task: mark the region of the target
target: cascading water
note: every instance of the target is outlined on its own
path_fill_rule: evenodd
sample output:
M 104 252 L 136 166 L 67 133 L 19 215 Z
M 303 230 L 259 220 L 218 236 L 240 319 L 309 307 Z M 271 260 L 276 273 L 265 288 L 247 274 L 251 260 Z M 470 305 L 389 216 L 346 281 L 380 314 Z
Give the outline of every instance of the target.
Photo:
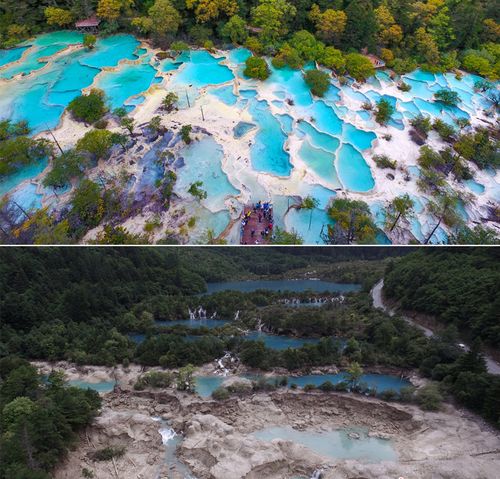
M 168 470 L 167 477 L 175 479 L 197 479 L 190 472 L 186 465 L 179 460 L 176 454 L 177 446 L 182 442 L 182 436 L 176 433 L 174 429 L 170 427 L 166 420 L 160 417 L 153 417 L 152 419 L 160 424 L 160 428 L 158 431 L 162 438 L 162 442 L 165 447 L 165 465 Z M 161 479 L 165 475 L 161 473 L 164 468 L 163 466 L 158 472 L 156 479 Z

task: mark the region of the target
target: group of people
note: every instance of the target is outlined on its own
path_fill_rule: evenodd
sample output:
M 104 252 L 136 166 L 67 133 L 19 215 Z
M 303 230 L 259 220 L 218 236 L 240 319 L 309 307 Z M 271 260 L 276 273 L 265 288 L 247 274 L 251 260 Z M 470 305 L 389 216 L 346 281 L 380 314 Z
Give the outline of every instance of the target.
M 242 244 L 248 244 L 248 240 L 245 236 L 246 228 L 249 224 L 252 217 L 258 219 L 258 223 L 254 221 L 250 227 L 250 239 L 253 244 L 258 244 L 265 241 L 272 233 L 274 224 L 273 221 L 273 215 L 272 204 L 268 202 L 264 202 L 259 201 L 253 205 L 253 208 L 245 212 L 241 224 L 241 235 L 243 240 Z M 258 229 L 260 234 L 260 240 L 259 242 Z

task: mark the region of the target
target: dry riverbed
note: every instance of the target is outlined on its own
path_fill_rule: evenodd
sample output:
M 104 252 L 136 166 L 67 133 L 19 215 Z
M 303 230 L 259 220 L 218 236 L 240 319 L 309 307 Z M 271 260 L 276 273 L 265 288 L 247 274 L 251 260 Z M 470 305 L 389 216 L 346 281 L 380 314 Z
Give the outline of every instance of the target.
M 118 379 L 120 387 L 114 392 L 104 395 L 102 413 L 82 435 L 80 442 L 54 474 L 56 479 L 73 479 L 81 477 L 83 468 L 93 471 L 95 478 L 167 478 L 172 479 L 185 478 L 173 461 L 165 461 L 166 450 L 159 432 L 161 425 L 153 417 L 161 417 L 183 438 L 176 453 L 198 479 L 310 478 L 315 470 L 322 469 L 324 479 L 373 478 L 492 479 L 497 478 L 500 465 L 500 434 L 469 413 L 445 403 L 442 411 L 435 413 L 423 412 L 418 407 L 347 394 L 293 391 L 251 394 L 240 398 L 234 397 L 225 401 L 215 401 L 175 391 L 134 391 L 131 387 L 141 370 L 138 366 L 131 366 L 128 370 L 97 367 L 77 368 L 64 363 L 68 378 L 89 381 Z M 336 460 L 316 454 L 302 445 L 282 440 L 267 442 L 256 439 L 251 433 L 272 426 L 290 426 L 297 430 L 322 432 L 353 427 L 367 428 L 370 436 L 391 440 L 399 460 L 368 464 L 353 460 Z M 125 454 L 114 461 L 94 462 L 88 456 L 94 451 L 111 445 L 127 447 Z M 47 373 L 50 365 L 37 363 Z

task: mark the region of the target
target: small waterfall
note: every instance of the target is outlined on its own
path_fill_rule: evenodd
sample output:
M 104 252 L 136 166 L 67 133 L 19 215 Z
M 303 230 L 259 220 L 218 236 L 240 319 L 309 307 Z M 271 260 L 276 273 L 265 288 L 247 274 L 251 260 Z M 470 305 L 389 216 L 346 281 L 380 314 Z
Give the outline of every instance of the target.
M 217 312 L 215 311 L 210 317 L 210 319 L 215 319 L 217 316 Z
M 239 320 L 239 316 L 240 312 L 241 311 L 237 310 L 234 317 L 234 321 L 238 321 Z
M 322 479 L 323 477 L 323 470 L 321 469 L 316 469 L 313 473 L 310 479 Z
M 264 325 L 263 324 L 261 318 L 258 318 L 258 322 L 257 323 L 256 328 L 258 332 L 262 332 L 262 329 Z
M 189 309 L 188 307 L 189 319 L 192 320 L 196 319 L 196 309 L 195 311 L 191 311 L 190 307 Z
M 160 424 L 160 428 L 158 431 L 162 438 L 162 443 L 165 447 L 165 455 L 164 464 L 158 472 L 156 479 L 159 479 L 166 476 L 164 468 L 168 468 L 168 478 L 173 471 L 178 474 L 174 477 L 181 477 L 184 479 L 196 479 L 191 473 L 186 465 L 177 457 L 176 450 L 182 440 L 182 436 L 177 434 L 167 421 L 160 417 L 152 417 L 152 419 Z

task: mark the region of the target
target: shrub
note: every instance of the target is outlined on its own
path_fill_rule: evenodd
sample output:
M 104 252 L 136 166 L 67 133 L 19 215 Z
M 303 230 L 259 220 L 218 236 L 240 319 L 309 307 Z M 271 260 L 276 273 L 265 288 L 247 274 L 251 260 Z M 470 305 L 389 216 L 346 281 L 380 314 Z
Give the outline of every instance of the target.
M 276 388 L 276 386 L 270 382 L 265 377 L 261 377 L 252 383 L 254 392 L 255 391 L 274 391 Z
M 411 89 L 412 88 L 410 84 L 406 83 L 403 81 L 401 81 L 398 85 L 398 89 L 404 92 L 409 92 Z
M 430 411 L 435 411 L 439 410 L 443 398 L 438 388 L 437 384 L 429 384 L 417 390 L 416 397 L 418 403 L 422 409 Z
M 312 93 L 317 96 L 323 97 L 330 85 L 329 77 L 325 72 L 315 69 L 311 70 L 308 70 L 305 75 L 305 81 L 310 88 Z
M 375 70 L 370 60 L 363 55 L 356 53 L 350 53 L 345 57 L 346 63 L 346 69 L 353 78 L 358 81 L 364 81 L 371 76 L 375 74 Z
M 415 388 L 412 386 L 408 386 L 400 389 L 400 398 L 402 402 L 408 402 L 406 403 L 412 402 L 415 392 Z
M 190 125 L 183 125 L 181 128 L 181 135 L 182 139 L 186 144 L 190 144 L 192 140 L 191 139 L 190 134 L 192 130 L 192 126 Z
M 152 371 L 141 376 L 134 386 L 134 389 L 141 390 L 147 387 L 156 388 L 167 388 L 172 384 L 173 380 L 173 376 L 170 372 Z
M 382 99 L 377 102 L 377 107 L 375 115 L 375 119 L 377 123 L 383 125 L 387 124 L 395 110 L 394 106 L 385 99 Z
M 427 137 L 427 133 L 431 130 L 432 126 L 431 122 L 429 117 L 421 114 L 419 114 L 414 118 L 410 120 L 410 124 L 420 133 Z
M 440 119 L 435 119 L 433 123 L 432 127 L 439 135 L 442 139 L 446 141 L 450 141 L 456 133 L 454 128 L 450 125 Z
M 88 123 L 93 123 L 102 118 L 107 111 L 104 93 L 102 90 L 92 89 L 88 95 L 82 95 L 72 100 L 69 104 L 67 108 L 76 120 Z
M 384 391 L 383 391 L 378 395 L 382 400 L 387 401 L 393 401 L 397 399 L 398 398 L 398 394 L 395 390 L 391 389 L 389 389 Z
M 373 157 L 374 163 L 375 161 L 376 166 L 382 169 L 387 168 L 395 170 L 397 166 L 397 164 L 396 160 L 392 160 L 386 155 L 374 155 Z
M 303 388 L 304 391 L 306 392 L 311 391 L 316 389 L 316 386 L 313 384 L 306 384 Z
M 124 455 L 126 448 L 123 446 L 110 446 L 105 448 L 97 450 L 89 454 L 90 458 L 95 461 L 108 461 L 114 458 L 120 457 Z
M 324 381 L 319 387 L 319 389 L 325 392 L 330 392 L 335 390 L 335 385 L 330 381 Z
M 213 391 L 211 395 L 213 399 L 218 400 L 225 400 L 229 398 L 230 397 L 230 393 L 226 388 L 222 387 L 219 387 Z
M 445 89 L 439 89 L 434 95 L 435 100 L 448 106 L 456 106 L 460 101 L 460 99 L 457 92 Z
M 246 61 L 246 67 L 244 71 L 244 75 L 250 78 L 256 78 L 254 79 L 264 80 L 268 78 L 270 74 L 269 68 L 265 60 L 261 57 L 251 56 Z

